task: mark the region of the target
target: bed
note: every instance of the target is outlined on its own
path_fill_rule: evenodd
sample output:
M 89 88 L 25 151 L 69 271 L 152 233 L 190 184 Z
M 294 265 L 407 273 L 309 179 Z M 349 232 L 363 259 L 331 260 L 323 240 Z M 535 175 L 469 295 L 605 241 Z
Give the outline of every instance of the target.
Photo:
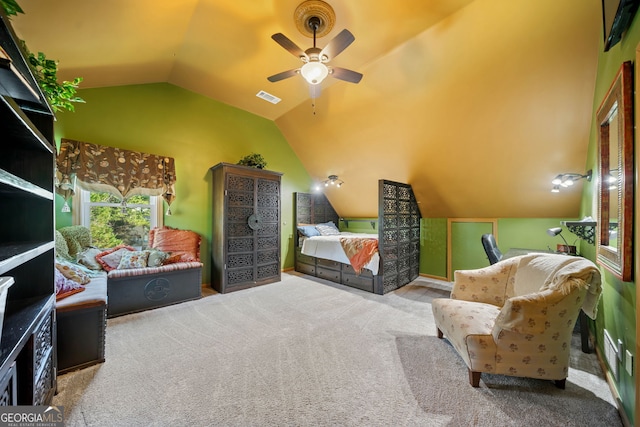
M 298 237 L 295 241 L 295 271 L 381 295 L 399 288 L 417 278 L 419 274 L 420 248 L 420 211 L 410 185 L 386 180 L 379 180 L 378 220 L 371 223 L 377 228 L 377 234 L 345 233 L 329 236 L 307 236 L 299 230 L 317 225 L 331 223 L 339 226 L 341 219 L 324 194 L 320 193 L 295 193 L 295 213 L 298 230 Z M 352 265 L 350 258 L 341 248 L 348 239 L 374 241 L 377 251 L 360 270 L 361 264 Z M 370 252 L 374 242 L 368 242 Z

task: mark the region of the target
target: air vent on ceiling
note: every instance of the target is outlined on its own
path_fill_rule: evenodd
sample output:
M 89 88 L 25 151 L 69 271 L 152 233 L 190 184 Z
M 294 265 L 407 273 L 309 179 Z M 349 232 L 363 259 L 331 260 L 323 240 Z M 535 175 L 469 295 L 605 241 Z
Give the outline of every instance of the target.
M 281 99 L 262 90 L 258 92 L 256 96 L 269 102 L 273 104 L 278 104 L 281 100 Z

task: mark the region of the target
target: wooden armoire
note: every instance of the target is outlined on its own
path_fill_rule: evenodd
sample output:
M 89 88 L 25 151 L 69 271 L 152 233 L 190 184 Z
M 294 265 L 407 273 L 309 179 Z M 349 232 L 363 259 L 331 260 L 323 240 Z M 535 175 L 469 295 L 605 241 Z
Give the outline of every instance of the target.
M 212 262 L 211 281 L 212 288 L 221 293 L 225 293 L 279 281 L 281 280 L 281 264 L 280 260 L 281 246 L 280 218 L 281 214 L 281 173 L 244 166 L 222 163 L 211 167 L 212 191 L 212 227 L 211 250 Z

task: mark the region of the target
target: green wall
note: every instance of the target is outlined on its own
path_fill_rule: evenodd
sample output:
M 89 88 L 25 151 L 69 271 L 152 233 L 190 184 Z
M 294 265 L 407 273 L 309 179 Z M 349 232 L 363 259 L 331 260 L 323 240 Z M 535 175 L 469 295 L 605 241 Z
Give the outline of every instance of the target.
M 636 339 L 636 282 L 623 282 L 601 267 L 603 282 L 603 293 L 599 308 L 599 313 L 594 325 L 597 345 L 603 355 L 603 330 L 607 330 L 616 342 L 619 338 L 623 343 L 623 352 L 628 349 L 635 357 Z M 635 61 L 635 51 L 640 41 L 640 19 L 637 14 L 631 26 L 619 44 L 604 53 L 602 41 L 600 45 L 596 84 L 593 105 L 592 125 L 585 170 L 592 169 L 597 177 L 597 128 L 596 113 L 603 99 L 622 63 L 626 61 Z M 624 368 L 624 364 L 619 363 L 618 367 L 619 377 L 614 382 L 625 412 L 632 424 L 635 425 L 637 418 L 635 411 L 635 375 L 629 375 Z M 590 185 L 585 186 L 583 192 L 581 214 L 596 217 L 598 213 L 592 212 L 594 193 L 598 194 L 595 187 L 597 180 L 593 180 Z M 595 246 L 583 244 L 581 249 L 584 256 L 594 261 L 596 260 Z M 635 222 L 637 225 L 637 207 L 634 211 Z M 634 65 L 634 81 L 637 72 Z M 637 104 L 633 108 L 640 108 Z M 637 261 L 637 254 L 633 257 Z M 635 206 L 639 205 L 636 199 Z
M 560 221 L 572 220 L 576 218 L 502 218 L 497 220 L 497 243 L 500 250 L 505 253 L 511 248 L 522 248 L 546 250 L 550 248 L 555 249 L 558 243 L 564 243 L 560 236 L 552 237 L 545 233 L 547 229 L 561 226 Z M 447 278 L 447 218 L 422 218 L 420 272 L 425 275 L 440 278 Z M 452 259 L 463 260 L 464 265 L 453 265 L 454 269 L 459 268 L 473 268 L 490 265 L 483 250 L 476 226 L 456 227 L 457 232 L 452 244 Z M 568 231 L 565 226 L 562 234 L 571 245 L 578 245 L 576 236 Z M 487 226 L 490 233 L 491 227 L 485 222 L 479 225 L 481 231 Z M 482 222 L 483 218 L 475 218 L 477 222 Z M 483 219 L 490 222 L 493 218 Z
M 209 168 L 220 162 L 236 163 L 244 155 L 254 152 L 262 154 L 268 163 L 267 169 L 282 172 L 282 268 L 293 267 L 293 192 L 308 192 L 312 184 L 310 177 L 276 126 L 274 122 L 169 84 L 160 83 L 82 90 L 78 92 L 87 104 L 77 104 L 75 113 L 63 112 L 58 115 L 55 127 L 57 142 L 61 137 L 109 146 L 174 157 L 176 165 L 176 198 L 172 205 L 172 216 L 165 216 L 165 225 L 177 228 L 194 230 L 202 235 L 201 259 L 205 264 L 203 271 L 203 283 L 210 283 L 211 200 Z M 57 198 L 56 228 L 71 224 L 69 214 L 60 213 L 61 198 Z

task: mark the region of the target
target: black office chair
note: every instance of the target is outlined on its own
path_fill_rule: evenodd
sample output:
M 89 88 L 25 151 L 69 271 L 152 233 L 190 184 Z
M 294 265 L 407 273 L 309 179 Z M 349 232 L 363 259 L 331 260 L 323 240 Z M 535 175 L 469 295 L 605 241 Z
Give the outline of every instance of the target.
M 503 255 L 499 249 L 496 242 L 495 237 L 491 234 L 483 234 L 481 238 L 482 243 L 485 251 L 490 262 L 490 264 L 494 264 L 498 262 L 502 259 Z

